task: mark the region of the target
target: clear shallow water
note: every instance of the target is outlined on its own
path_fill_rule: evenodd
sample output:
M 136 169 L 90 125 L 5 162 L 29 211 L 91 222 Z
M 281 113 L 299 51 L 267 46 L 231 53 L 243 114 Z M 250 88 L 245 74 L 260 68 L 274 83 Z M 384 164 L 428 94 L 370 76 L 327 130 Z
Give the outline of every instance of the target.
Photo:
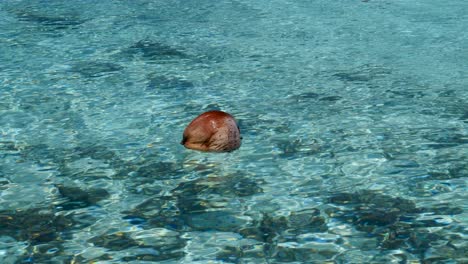
M 1 1 L 0 10 L 0 263 L 143 263 L 147 262 L 184 263 L 466 263 L 468 150 L 467 3 L 461 0 L 448 3 L 425 1 L 139 1 L 99 1 Z M 244 139 L 240 150 L 225 154 L 207 154 L 186 150 L 178 144 L 185 125 L 195 116 L 208 109 L 223 109 L 238 118 Z

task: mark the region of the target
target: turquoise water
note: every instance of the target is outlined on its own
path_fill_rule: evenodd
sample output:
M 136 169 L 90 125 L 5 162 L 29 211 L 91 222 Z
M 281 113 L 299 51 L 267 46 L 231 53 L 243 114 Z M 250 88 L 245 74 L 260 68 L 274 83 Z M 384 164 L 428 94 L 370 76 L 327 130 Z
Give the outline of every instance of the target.
M 468 3 L 464 0 L 440 1 L 407 0 L 269 1 L 189 1 L 8 1 L 0 1 L 0 263 L 432 263 L 467 263 L 468 93 Z M 238 119 L 243 137 L 242 148 L 232 153 L 212 154 L 186 150 L 179 144 L 184 127 L 197 115 L 212 108 L 227 111 Z

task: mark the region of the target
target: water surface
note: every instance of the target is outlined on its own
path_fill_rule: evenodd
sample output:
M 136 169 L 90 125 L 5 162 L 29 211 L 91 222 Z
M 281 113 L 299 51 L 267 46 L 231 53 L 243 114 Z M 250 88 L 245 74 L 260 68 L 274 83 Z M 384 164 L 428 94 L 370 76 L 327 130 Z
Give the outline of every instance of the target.
M 467 263 L 468 89 L 468 34 L 468 4 L 461 0 L 445 2 L 400 0 L 338 1 L 243 1 L 174 0 L 162 1 L 4 1 L 0 2 L 0 203 L 0 263 L 434 263 Z M 214 109 L 226 110 L 238 118 L 244 139 L 241 149 L 231 153 L 211 154 L 185 150 L 179 143 L 185 125 L 201 112 Z

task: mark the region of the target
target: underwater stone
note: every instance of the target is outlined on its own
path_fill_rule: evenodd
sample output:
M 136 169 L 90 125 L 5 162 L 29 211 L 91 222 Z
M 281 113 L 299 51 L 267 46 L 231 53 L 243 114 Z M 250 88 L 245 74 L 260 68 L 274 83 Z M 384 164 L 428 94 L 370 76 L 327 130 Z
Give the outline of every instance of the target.
M 129 223 L 133 225 L 144 225 L 146 223 L 146 219 L 140 217 L 129 215 L 125 216 L 122 219 L 126 220 Z
M 117 64 L 108 62 L 86 61 L 82 61 L 84 62 L 79 62 L 74 64 L 71 69 L 72 72 L 78 73 L 81 75 L 86 78 L 94 78 L 103 76 L 108 74 L 117 72 L 122 70 L 124 68 L 123 67 Z
M 297 212 L 292 212 L 288 218 L 288 233 L 297 235 L 306 233 L 319 232 L 323 232 L 327 230 L 326 222 L 324 217 L 320 216 L 320 211 L 316 209 L 310 209 L 306 210 Z
M 183 182 L 171 191 L 179 197 L 199 196 L 217 194 L 224 196 L 241 196 L 239 197 L 254 195 L 263 191 L 259 184 L 264 183 L 261 181 L 257 182 L 247 177 L 237 174 L 231 175 L 219 177 L 207 177 L 187 182 Z
M 430 249 L 432 244 L 437 243 L 443 243 L 443 236 L 432 232 L 427 228 L 445 226 L 449 224 L 444 221 L 439 221 L 443 218 L 433 214 L 437 211 L 437 208 L 417 208 L 413 202 L 402 198 L 388 196 L 374 191 L 363 190 L 355 193 L 341 193 L 330 197 L 330 202 L 339 205 L 341 209 L 335 208 L 330 208 L 326 210 L 330 217 L 335 218 L 354 225 L 356 229 L 376 236 L 380 247 L 386 249 L 404 249 L 413 254 L 423 254 L 426 250 Z M 446 209 L 439 211 L 448 213 L 461 211 L 454 208 Z M 421 217 L 423 213 L 427 217 Z
M 40 260 L 45 261 L 50 259 L 54 256 L 56 256 L 62 253 L 63 253 L 63 246 L 60 242 L 54 241 L 50 243 L 39 244 L 34 246 L 33 247 L 34 257 L 35 261 L 39 262 Z
M 130 211 L 123 212 L 133 217 L 138 216 L 143 217 L 141 218 L 153 217 L 160 213 L 163 208 L 170 208 L 171 200 L 173 200 L 173 198 L 169 196 L 157 196 L 146 200 L 140 204 Z
M 102 236 L 96 236 L 88 240 L 89 243 L 93 243 L 95 246 L 104 247 L 111 250 L 115 250 L 117 251 L 127 249 L 136 246 L 138 246 L 138 243 L 130 237 L 128 233 L 122 232 L 117 232 L 117 233 L 101 235 Z
M 436 242 L 436 241 L 440 241 L 443 237 L 440 235 L 436 233 L 430 232 L 432 231 L 421 229 L 423 228 L 417 228 L 419 229 L 414 229 L 411 233 L 409 237 L 409 242 L 410 242 L 412 246 L 410 249 L 412 253 L 420 254 L 424 254 L 424 252 L 432 247 L 431 243 L 432 244 Z
M 145 59 L 152 60 L 159 60 L 171 58 L 184 58 L 188 56 L 185 53 L 177 49 L 165 44 L 149 40 L 141 40 L 128 48 L 124 53 L 132 55 L 141 54 Z
M 177 205 L 177 200 L 175 197 L 167 196 L 156 196 L 145 201 L 137 206 L 133 210 L 122 212 L 128 215 L 124 217 L 124 219 L 135 218 L 140 218 L 141 220 L 146 222 L 145 225 L 156 227 L 162 227 L 167 228 L 171 230 L 180 230 L 184 227 L 185 223 L 181 217 L 181 213 Z
M 418 211 L 415 206 L 414 202 L 397 197 L 393 197 L 376 192 L 367 190 L 363 190 L 355 193 L 341 193 L 333 195 L 329 199 L 331 203 L 340 204 L 367 204 L 375 206 L 382 208 L 396 208 L 403 212 L 408 211 Z
M 185 254 L 181 249 L 185 248 L 186 243 L 185 239 L 181 239 L 179 233 L 164 229 L 159 229 L 144 230 L 138 231 L 134 233 L 128 232 L 120 232 L 93 237 L 87 241 L 97 246 L 104 247 L 111 250 L 117 251 L 126 250 L 127 254 L 121 259 L 124 261 L 140 260 L 151 261 L 156 261 L 182 258 Z
M 134 180 L 129 183 L 128 184 L 126 188 L 127 188 L 128 192 L 133 193 L 141 194 L 149 197 L 154 196 L 162 195 L 164 188 L 156 183 L 158 181 L 150 178 L 143 178 L 135 177 Z M 123 176 L 119 175 L 118 177 L 125 178 L 127 174 Z
M 372 79 L 368 76 L 364 74 L 355 72 L 352 72 L 348 73 L 339 73 L 333 74 L 333 76 L 342 81 L 355 82 L 367 82 L 371 80 Z
M 216 103 L 211 103 L 206 105 L 201 109 L 204 111 L 204 112 L 212 110 L 216 110 L 221 111 L 222 108 L 223 107 Z M 198 111 L 198 109 L 193 109 L 196 110 Z M 238 121 L 240 121 L 239 119 Z
M 393 210 L 387 211 L 388 208 L 382 209 L 372 208 L 374 209 L 369 210 L 366 206 L 362 206 L 355 209 L 360 210 L 357 216 L 353 220 L 354 225 L 356 225 L 358 230 L 362 231 L 371 232 L 377 227 L 390 225 L 395 223 L 399 220 L 399 216 L 401 212 L 398 210 Z
M 220 205 L 221 201 L 220 202 L 219 196 L 216 200 L 214 199 L 209 199 L 211 200 L 201 198 L 194 196 L 196 197 L 179 197 L 177 200 L 177 207 L 183 215 L 189 215 L 193 214 L 202 213 L 211 209 L 217 208 L 218 209 L 224 208 L 224 205 Z
M 234 232 L 244 226 L 248 224 L 249 220 L 248 218 L 239 217 L 227 211 L 221 210 L 217 211 L 211 211 L 199 213 L 185 215 L 187 225 L 196 230 L 199 231 L 215 230 L 219 231 Z
M 333 102 L 343 99 L 342 98 L 341 96 L 325 96 L 327 97 L 322 97 L 318 100 L 320 101 L 324 101 Z
M 54 122 L 60 123 L 64 121 L 65 117 L 69 118 L 72 112 L 70 111 L 71 105 L 69 98 L 62 96 L 58 94 L 40 93 L 30 93 L 32 94 L 23 95 L 19 105 L 21 109 L 28 113 L 32 113 L 33 112 L 40 115 L 49 115 Z M 15 118 L 21 118 L 20 116 Z
M 98 256 L 94 257 L 84 256 L 82 256 L 86 254 L 81 253 L 83 254 L 73 256 L 72 260 L 68 262 L 62 262 L 65 263 L 98 263 L 101 261 L 105 261 L 103 262 L 114 260 L 114 258 L 109 254 L 101 254 Z
M 21 241 L 30 241 L 33 245 L 52 241 L 60 239 L 61 233 L 72 227 L 74 223 L 73 221 L 65 216 L 58 214 L 51 210 L 36 208 L 31 209 L 10 211 L 0 211 L 0 232 L 1 234 L 10 236 Z
M 276 144 L 277 148 L 282 151 L 281 156 L 286 158 L 293 157 L 299 157 L 311 155 L 316 154 L 321 150 L 321 145 L 317 144 L 315 140 L 312 139 L 305 143 L 300 139 L 296 139 L 292 141 L 290 140 L 277 140 L 275 144 Z
M 445 203 L 441 204 L 438 204 L 434 206 L 427 208 L 422 208 L 422 211 L 425 212 L 429 212 L 434 214 L 435 215 L 456 215 L 461 214 L 465 211 L 463 209 L 459 207 L 455 207 L 449 204 Z
M 261 221 L 253 221 L 253 223 L 250 227 L 243 228 L 238 232 L 246 238 L 251 238 L 263 242 L 271 243 L 278 238 L 281 232 L 287 229 L 288 225 L 287 218 L 283 216 L 277 217 L 272 217 L 267 214 L 263 214 Z
M 0 141 L 0 154 L 5 151 L 6 152 L 15 152 L 19 151 L 18 147 L 16 146 L 15 142 L 11 141 Z
M 136 232 L 131 233 L 131 237 L 136 241 L 142 246 L 158 247 L 162 249 L 168 249 L 181 248 L 185 246 L 185 240 L 180 238 L 180 233 L 178 232 L 163 228 L 154 228 L 152 229 L 141 230 Z
M 20 21 L 35 23 L 53 29 L 65 29 L 73 27 L 78 26 L 84 23 L 86 21 L 74 16 L 68 16 L 62 15 L 54 16 L 44 15 L 37 12 L 34 12 L 23 10 L 19 11 L 14 12 Z
M 434 143 L 426 145 L 432 148 L 437 149 L 443 148 L 452 147 L 463 145 L 468 143 L 468 136 L 455 129 L 443 129 L 437 132 L 431 131 L 431 133 L 426 133 L 422 135 L 422 137 Z
M 6 189 L 8 189 L 8 185 L 12 182 L 6 178 L 4 178 L 2 173 L 0 171 L 0 191 Z M 0 168 L 1 170 L 1 166 Z
M 221 251 L 217 253 L 216 258 L 218 260 L 226 262 L 231 262 L 236 263 L 240 258 L 246 263 L 253 263 L 258 262 L 258 260 L 266 257 L 264 245 L 262 244 L 253 244 L 255 245 L 232 246 L 224 246 Z
M 146 164 L 140 167 L 136 170 L 136 174 L 140 177 L 148 177 L 159 180 L 164 179 L 170 179 L 182 177 L 182 168 L 180 164 L 171 162 L 158 162 L 154 163 Z
M 431 180 L 444 180 L 457 179 L 461 178 L 468 177 L 468 165 L 462 164 L 464 165 L 455 166 L 455 165 L 450 168 L 446 171 L 434 171 L 428 172 L 429 178 Z
M 83 23 L 83 21 L 81 21 L 68 17 L 53 17 L 36 14 L 25 12 L 18 12 L 17 15 L 21 21 L 33 22 L 42 24 L 48 26 L 59 26 L 59 27 L 79 25 Z
M 151 78 L 150 79 L 147 86 L 147 90 L 165 89 L 186 90 L 194 87 L 193 83 L 187 80 L 182 79 L 175 77 L 160 76 L 156 76 Z
M 111 160 L 116 158 L 117 156 L 115 152 L 108 149 L 107 147 L 99 145 L 92 145 L 88 146 L 81 146 L 74 149 L 73 150 L 74 154 L 75 154 L 82 158 L 87 157 L 91 157 L 92 159 L 96 159 Z
M 46 249 L 50 246 L 46 244 L 41 244 L 42 248 L 33 247 L 29 247 L 28 250 L 30 253 L 21 255 L 21 261 L 15 262 L 1 262 L 4 263 L 73 263 L 73 256 L 66 254 L 62 248 L 56 248 L 52 244 L 48 251 L 42 253 L 42 250 Z M 41 252 L 38 251 L 41 250 Z
M 137 261 L 152 262 L 156 262 L 175 259 L 179 259 L 185 256 L 185 252 L 181 250 L 169 251 L 161 251 L 155 250 L 151 248 L 136 248 L 130 251 L 135 255 L 131 256 L 126 256 L 121 259 L 123 261 L 128 262 Z
M 344 82 L 369 82 L 375 79 L 383 77 L 387 75 L 391 74 L 391 70 L 380 66 L 366 64 L 358 67 L 352 71 L 341 71 L 334 74 L 332 76 Z
M 462 120 L 465 122 L 463 123 L 468 123 L 468 111 L 464 113 L 460 118 L 460 120 Z
M 284 243 L 279 243 L 276 248 L 273 257 L 277 260 L 281 262 L 294 262 L 296 261 L 306 263 L 311 260 L 318 262 L 316 263 L 326 262 L 333 259 L 333 257 L 338 255 L 343 251 L 339 246 L 332 244 L 325 244 L 311 243 L 300 244 L 293 242 L 286 242 Z
M 210 228 L 236 231 L 249 221 L 248 218 L 239 218 L 232 212 L 225 209 L 232 197 L 247 196 L 263 191 L 255 181 L 238 175 L 233 176 L 215 177 L 207 177 L 187 182 L 183 182 L 171 191 L 172 196 L 157 196 L 147 200 L 136 207 L 132 210 L 124 213 L 129 217 L 139 217 L 145 220 L 148 226 L 164 227 L 173 230 L 178 230 L 188 226 L 194 229 L 205 230 Z M 211 216 L 224 225 L 215 224 L 207 225 L 207 221 Z
M 330 202 L 340 205 L 346 205 L 350 209 L 336 210 L 331 208 L 325 211 L 330 217 L 342 219 L 343 221 L 354 224 L 358 230 L 368 232 L 378 231 L 380 227 L 387 227 L 396 223 L 399 221 L 399 217 L 408 213 L 413 214 L 421 211 L 411 202 L 400 198 L 395 198 L 388 196 L 364 191 L 351 194 L 342 194 L 336 195 L 330 198 Z
M 267 214 L 263 214 L 261 221 L 255 221 L 249 226 L 240 230 L 239 233 L 245 237 L 255 239 L 259 241 L 270 243 L 276 242 L 296 241 L 298 236 L 302 234 L 318 232 L 323 232 L 327 230 L 327 226 L 324 217 L 320 216 L 320 210 L 315 209 L 302 210 L 304 211 L 293 212 L 287 217 L 285 216 L 273 217 Z
M 303 93 L 296 95 L 291 96 L 290 98 L 296 101 L 296 102 L 300 102 L 312 99 L 316 99 L 320 96 L 319 95 L 318 93 L 310 92 L 305 92 L 307 93 Z
M 72 187 L 60 185 L 55 185 L 58 189 L 60 194 L 64 197 L 68 199 L 68 201 L 59 205 L 65 210 L 69 210 L 86 207 L 95 204 L 100 201 L 108 197 L 109 193 L 103 189 L 95 189 L 83 190 L 77 187 Z

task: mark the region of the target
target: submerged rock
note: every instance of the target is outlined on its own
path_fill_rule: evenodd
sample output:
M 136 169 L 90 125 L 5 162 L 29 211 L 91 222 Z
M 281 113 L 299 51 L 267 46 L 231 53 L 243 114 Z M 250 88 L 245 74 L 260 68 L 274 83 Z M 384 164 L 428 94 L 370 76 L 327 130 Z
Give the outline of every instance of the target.
M 277 216 L 275 217 L 264 213 L 260 220 L 255 221 L 249 226 L 240 230 L 240 233 L 245 237 L 268 243 L 278 242 L 297 241 L 299 235 L 308 233 L 323 232 L 327 230 L 326 222 L 324 217 L 320 215 L 320 211 L 316 209 L 308 209 L 303 211 L 291 212 L 289 216 Z
M 46 28 L 56 30 L 72 28 L 83 24 L 87 20 L 82 19 L 75 15 L 57 14 L 52 15 L 48 14 L 44 14 L 38 11 L 24 10 L 15 10 L 11 12 L 13 12 L 17 17 L 20 21 L 35 23 Z
M 340 96 L 324 96 L 326 97 L 322 97 L 318 100 L 320 101 L 324 101 L 333 102 L 341 100 L 343 98 Z
M 77 187 L 73 187 L 60 185 L 57 185 L 58 191 L 63 197 L 67 199 L 67 201 L 60 204 L 60 207 L 65 210 L 70 210 L 79 208 L 83 208 L 88 206 L 93 205 L 109 196 L 109 194 L 106 190 L 102 189 L 94 189 L 84 190 Z
M 249 222 L 249 217 L 239 217 L 238 212 L 236 207 L 232 208 L 232 202 L 237 198 L 256 194 L 262 192 L 256 181 L 240 175 L 231 175 L 233 176 L 215 177 L 207 177 L 187 182 L 183 182 L 171 191 L 172 196 L 156 196 L 147 200 L 136 207 L 132 210 L 125 212 L 127 218 L 137 218 L 144 222 L 145 225 L 156 227 L 162 227 L 174 230 L 192 229 L 195 230 L 206 230 L 210 229 L 228 231 L 234 231 L 238 230 Z
M 0 155 L 3 154 L 16 153 L 20 150 L 19 149 L 17 145 L 14 141 L 0 141 Z
M 207 177 L 179 184 L 172 192 L 180 198 L 195 196 L 199 197 L 214 194 L 233 197 L 238 196 L 248 196 L 260 193 L 264 190 L 258 185 L 262 183 L 241 175 L 235 174 L 231 175 L 218 177 Z
M 118 158 L 116 153 L 108 148 L 108 147 L 100 145 L 82 145 L 73 149 L 73 154 L 78 156 L 82 158 L 90 157 L 94 159 L 111 160 Z
M 88 242 L 94 244 L 95 246 L 102 247 L 115 251 L 118 251 L 126 249 L 133 247 L 138 246 L 138 244 L 135 240 L 131 238 L 129 234 L 124 232 L 117 232 L 117 233 L 101 235 L 102 236 L 96 236 L 88 240 Z
M 184 219 L 181 217 L 181 213 L 177 205 L 177 200 L 170 196 L 156 196 L 149 199 L 140 204 L 133 209 L 132 210 L 123 212 L 123 213 L 128 215 L 123 218 L 136 219 L 140 219 L 135 224 L 148 226 L 155 227 L 161 227 L 173 230 L 182 230 L 186 227 Z
M 431 133 L 426 133 L 422 135 L 422 137 L 432 142 L 432 143 L 426 145 L 432 148 L 436 149 L 452 147 L 460 146 L 468 143 L 468 137 L 456 129 L 445 129 L 438 131 L 431 131 Z
M 109 234 L 105 234 L 91 238 L 88 242 L 92 243 L 96 246 L 105 248 L 114 251 L 121 251 L 125 250 L 126 254 L 120 259 L 123 261 L 132 261 L 136 260 L 149 261 L 157 261 L 173 259 L 178 259 L 184 256 L 185 254 L 182 249 L 186 246 L 186 240 L 181 238 L 179 233 L 169 230 L 161 228 L 154 228 L 154 229 L 135 231 L 137 232 L 118 232 Z
M 316 154 L 321 151 L 321 146 L 313 139 L 309 140 L 306 142 L 300 139 L 293 140 L 276 140 L 276 144 L 277 148 L 281 151 L 281 156 L 287 158 L 293 158 L 312 155 Z
M 228 232 L 235 232 L 244 226 L 248 225 L 250 220 L 248 217 L 243 217 L 238 215 L 234 212 L 227 210 L 223 209 L 215 210 L 211 209 L 211 211 L 204 211 L 197 213 L 187 214 L 183 215 L 185 222 L 188 226 L 194 230 L 199 231 L 208 231 L 212 230 Z
M 439 207 L 431 208 L 418 208 L 413 201 L 397 197 L 394 197 L 377 192 L 367 190 L 363 190 L 353 193 L 341 193 L 333 195 L 329 199 L 329 203 L 337 206 L 326 210 L 327 214 L 332 218 L 351 224 L 358 230 L 376 237 L 379 247 L 386 250 L 400 249 L 420 256 L 423 260 L 425 254 L 437 243 L 444 243 L 444 236 L 438 232 L 429 231 L 429 228 L 447 226 L 451 222 L 443 221 L 441 217 L 436 215 L 446 213 L 450 214 L 463 212 L 460 208 Z
M 286 242 L 284 243 L 279 243 L 274 251 L 273 256 L 278 262 L 283 263 L 298 262 L 303 263 L 307 263 L 312 260 L 315 261 L 312 263 L 326 263 L 333 260 L 334 257 L 340 254 L 343 250 L 340 246 L 333 244 L 322 244 L 309 242 L 305 243 Z
M 381 66 L 372 65 L 368 64 L 364 64 L 354 69 L 340 71 L 333 74 L 332 76 L 343 82 L 370 82 L 376 79 L 384 77 L 392 73 L 390 69 L 387 69 Z
M 135 56 L 140 55 L 143 59 L 151 61 L 161 61 L 173 59 L 179 59 L 189 57 L 184 52 L 178 49 L 163 43 L 156 41 L 146 39 L 137 42 L 122 52 L 125 55 Z
M 71 71 L 72 72 L 77 73 L 81 75 L 86 78 L 94 78 L 103 76 L 121 71 L 124 68 L 118 64 L 109 62 L 87 61 L 83 61 L 77 63 L 72 66 Z
M 298 102 L 309 101 L 313 99 L 317 99 L 320 95 L 320 94 L 313 92 L 307 92 L 299 94 L 288 97 L 296 102 Z
M 56 17 L 39 15 L 40 14 L 26 13 L 19 13 L 18 16 L 21 21 L 33 22 L 41 24 L 41 25 L 54 27 L 57 29 L 62 29 L 83 24 L 85 22 L 76 18 L 61 16 Z
M 468 111 L 466 111 L 460 118 L 461 121 L 462 119 L 464 123 L 468 123 Z
M 237 263 L 241 258 L 243 261 L 243 263 L 260 263 L 259 260 L 262 260 L 266 262 L 266 258 L 264 245 L 260 243 L 250 244 L 235 246 L 224 246 L 221 251 L 217 252 L 216 259 L 227 263 Z
M 372 232 L 379 229 L 377 227 L 385 227 L 396 223 L 400 217 L 406 214 L 412 214 L 420 212 L 413 202 L 400 198 L 396 198 L 367 190 L 354 193 L 342 193 L 336 194 L 329 198 L 330 202 L 337 205 L 345 205 L 347 209 L 330 209 L 326 212 L 332 217 L 339 218 L 346 222 L 351 223 L 360 231 Z
M 187 80 L 172 76 L 154 76 L 150 78 L 147 86 L 147 90 L 173 89 L 174 90 L 184 91 L 186 90 L 194 87 L 193 83 Z
M 153 163 L 149 162 L 140 165 L 136 165 L 137 168 L 135 172 L 138 177 L 156 179 L 156 180 L 169 179 L 178 178 L 183 176 L 182 171 L 182 165 L 174 162 L 157 162 Z
M 0 233 L 4 235 L 10 236 L 20 241 L 29 241 L 32 245 L 49 242 L 60 239 L 64 231 L 68 230 L 73 227 L 74 223 L 72 219 L 61 214 L 57 214 L 54 210 L 47 209 L 33 208 L 34 209 L 7 211 L 0 211 Z
M 287 218 L 283 216 L 277 217 L 272 217 L 268 214 L 264 214 L 260 220 L 253 221 L 252 225 L 249 226 L 240 230 L 239 229 L 239 233 L 245 237 L 268 243 L 269 244 L 274 242 L 274 240 L 277 240 L 282 232 L 288 228 Z

